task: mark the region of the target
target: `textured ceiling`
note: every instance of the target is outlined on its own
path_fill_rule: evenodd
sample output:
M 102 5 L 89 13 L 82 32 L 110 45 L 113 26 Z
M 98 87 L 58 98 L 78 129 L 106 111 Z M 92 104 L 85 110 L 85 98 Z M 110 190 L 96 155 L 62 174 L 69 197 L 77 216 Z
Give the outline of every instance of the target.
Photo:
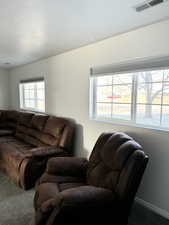
M 36 61 L 40 59 L 48 57 L 104 39 L 111 36 L 153 23 L 169 18 L 169 1 L 156 6 L 139 13 L 132 8 L 143 0 L 70 0 L 4 0 L 0 0 L 0 67 L 9 68 Z

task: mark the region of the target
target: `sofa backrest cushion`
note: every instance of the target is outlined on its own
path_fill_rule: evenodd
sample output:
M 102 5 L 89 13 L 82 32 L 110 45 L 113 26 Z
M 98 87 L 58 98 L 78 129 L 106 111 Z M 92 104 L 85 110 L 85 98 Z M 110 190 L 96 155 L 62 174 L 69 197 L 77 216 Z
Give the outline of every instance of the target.
M 6 110 L 0 110 L 0 122 L 1 124 L 0 125 L 5 122 L 5 114 Z
M 31 127 L 27 129 L 27 134 L 25 137 L 25 141 L 38 147 L 45 146 L 52 146 L 61 147 L 65 148 L 66 151 L 71 151 L 72 149 L 72 144 L 74 128 L 74 123 L 69 121 L 69 119 L 61 118 L 62 117 L 48 116 L 47 119 L 45 115 L 40 117 L 36 120 L 33 116 L 32 120 L 35 121 L 33 122 L 41 120 L 42 125 L 45 120 L 44 128 L 41 131 L 39 130 L 40 126 L 39 127 L 40 122 L 38 122 L 38 126 L 31 122 Z
M 0 120 L 1 122 L 0 127 L 3 128 L 3 127 L 5 128 L 16 129 L 17 123 L 19 116 L 19 115 L 18 111 L 12 110 L 1 110 L 1 115 Z
M 105 134 L 102 134 L 99 138 L 94 148 L 89 160 L 89 165 L 87 175 L 87 180 L 88 184 L 100 187 L 107 188 L 114 191 L 121 200 L 123 200 L 129 196 L 131 196 L 136 191 L 142 175 L 145 168 L 145 155 L 143 151 L 141 146 L 130 137 L 123 133 L 109 133 Z
M 42 142 L 51 146 L 59 146 L 59 143 L 61 138 L 63 134 L 64 129 L 66 122 L 66 120 L 62 118 L 59 118 L 54 116 L 50 116 L 47 121 L 43 130 L 43 132 L 40 139 Z
M 43 130 L 47 120 L 49 116 L 45 115 L 35 114 L 32 118 L 30 125 L 29 129 L 28 127 L 27 129 L 27 133 L 25 137 L 25 141 L 37 147 L 48 146 L 49 144 L 42 141 Z
M 59 144 L 61 139 L 64 132 L 64 129 L 68 120 L 67 119 L 51 116 L 44 115 L 40 115 L 22 114 L 18 123 L 16 135 L 19 138 L 32 145 L 37 147 L 48 146 L 60 146 Z
M 19 118 L 20 114 L 18 111 L 13 110 L 9 110 L 5 112 L 6 116 L 6 120 L 17 123 L 17 122 Z
M 49 116 L 46 115 L 36 114 L 32 117 L 31 123 L 31 127 L 37 129 L 37 130 L 42 131 Z
M 28 129 L 31 125 L 31 120 L 34 114 L 32 113 L 23 112 L 19 112 L 19 117 L 17 125 L 16 132 L 15 136 L 20 139 L 24 141 L 25 141 L 25 136 L 27 135 L 27 131 Z
M 4 110 L 0 110 L 0 127 L 2 130 L 5 126 L 3 125 L 5 125 L 4 118 Z
M 24 125 L 26 127 L 30 127 L 31 125 L 31 120 L 34 114 L 33 113 L 25 112 L 20 112 L 18 123 L 20 125 Z
M 45 133 L 57 138 L 60 136 L 63 131 L 65 124 L 65 120 L 63 119 L 52 116 L 50 116 L 47 121 L 44 129 L 44 133 Z

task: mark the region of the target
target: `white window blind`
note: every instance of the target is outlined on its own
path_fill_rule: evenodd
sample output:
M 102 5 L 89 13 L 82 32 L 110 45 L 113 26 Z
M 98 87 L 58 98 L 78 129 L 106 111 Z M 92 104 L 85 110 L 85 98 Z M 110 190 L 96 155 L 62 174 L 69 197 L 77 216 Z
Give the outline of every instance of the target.
M 91 68 L 91 77 L 101 76 L 110 74 L 110 75 L 114 74 L 118 74 L 141 71 L 152 70 L 159 70 L 160 68 L 164 69 L 169 67 L 169 56 L 163 56 L 165 57 L 153 58 L 154 57 L 150 58 L 139 59 L 127 61 L 122 62 L 109 65 L 99 66 L 98 66 Z

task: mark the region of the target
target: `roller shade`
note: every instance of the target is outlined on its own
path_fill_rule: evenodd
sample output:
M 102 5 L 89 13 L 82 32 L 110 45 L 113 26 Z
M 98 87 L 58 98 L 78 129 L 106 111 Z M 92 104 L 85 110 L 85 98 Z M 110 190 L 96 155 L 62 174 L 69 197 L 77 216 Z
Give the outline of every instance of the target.
M 169 68 L 169 56 L 163 56 L 165 57 L 151 58 L 138 59 L 130 61 L 126 61 L 118 63 L 107 65 L 102 66 L 98 66 L 91 68 L 91 76 L 98 76 L 118 74 L 125 73 L 140 71 L 152 70 Z
M 35 78 L 23 80 L 20 80 L 21 85 L 22 83 L 26 83 L 39 82 L 44 81 L 44 78 L 42 77 L 38 77 L 40 78 Z

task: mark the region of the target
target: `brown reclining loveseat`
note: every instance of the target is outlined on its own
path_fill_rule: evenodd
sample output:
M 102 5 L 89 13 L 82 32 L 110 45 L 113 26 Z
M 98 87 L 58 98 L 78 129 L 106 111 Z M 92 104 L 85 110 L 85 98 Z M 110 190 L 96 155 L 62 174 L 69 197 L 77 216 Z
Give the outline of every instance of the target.
M 72 152 L 72 147 L 73 137 L 75 125 L 74 121 L 64 118 L 46 115 L 44 114 L 36 114 L 27 112 L 23 112 L 11 110 L 0 110 L 0 170 L 6 173 L 10 177 L 21 187 L 25 189 L 28 189 L 34 186 L 35 182 L 41 175 L 45 169 L 47 161 L 50 157 L 57 156 L 71 156 Z

